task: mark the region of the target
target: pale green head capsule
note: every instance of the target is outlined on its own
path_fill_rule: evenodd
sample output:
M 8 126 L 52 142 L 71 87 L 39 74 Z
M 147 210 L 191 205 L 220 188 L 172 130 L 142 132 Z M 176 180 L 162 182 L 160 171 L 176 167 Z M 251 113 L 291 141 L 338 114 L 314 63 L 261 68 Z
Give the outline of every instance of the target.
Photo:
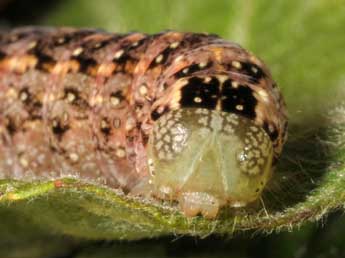
M 258 199 L 271 174 L 273 151 L 271 140 L 265 131 L 249 119 L 237 114 L 199 108 L 185 108 L 163 114 L 155 123 L 148 145 L 148 157 L 151 174 L 150 181 L 153 187 L 153 194 L 160 198 L 174 200 L 178 200 L 180 206 L 185 214 L 191 216 L 201 213 L 206 217 L 215 217 L 220 207 L 226 205 L 237 207 L 244 206 Z

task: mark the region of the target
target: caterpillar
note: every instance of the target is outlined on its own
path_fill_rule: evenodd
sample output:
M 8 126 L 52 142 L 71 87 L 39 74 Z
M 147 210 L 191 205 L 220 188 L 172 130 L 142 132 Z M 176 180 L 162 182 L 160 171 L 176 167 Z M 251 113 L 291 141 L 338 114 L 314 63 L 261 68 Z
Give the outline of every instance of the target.
M 203 215 L 208 218 L 215 218 L 222 206 L 241 207 L 257 200 L 272 174 L 272 168 L 279 157 L 287 136 L 287 115 L 283 98 L 266 65 L 259 59 L 237 44 L 225 40 L 215 35 L 170 31 L 149 35 L 141 33 L 115 34 L 93 29 L 25 27 L 0 32 L 0 178 L 31 179 L 54 178 L 73 176 L 113 188 L 119 188 L 129 194 L 149 196 L 159 199 L 177 201 L 182 212 L 187 216 Z

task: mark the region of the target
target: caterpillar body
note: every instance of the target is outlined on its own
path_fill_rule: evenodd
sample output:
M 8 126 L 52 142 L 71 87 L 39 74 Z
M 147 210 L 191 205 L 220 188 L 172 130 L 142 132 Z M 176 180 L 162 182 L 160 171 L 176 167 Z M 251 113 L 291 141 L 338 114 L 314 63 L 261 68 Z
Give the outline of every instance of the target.
M 279 156 L 286 138 L 287 120 L 284 101 L 268 69 L 263 62 L 237 44 L 226 41 L 214 35 L 169 31 L 152 35 L 139 33 L 115 34 L 89 29 L 26 27 L 0 33 L 0 178 L 34 179 L 74 176 L 91 181 L 97 181 L 113 188 L 120 188 L 129 193 L 153 196 L 158 198 L 178 201 L 180 209 L 189 216 L 200 214 L 213 219 L 223 205 L 244 206 L 258 199 L 272 172 L 272 166 Z

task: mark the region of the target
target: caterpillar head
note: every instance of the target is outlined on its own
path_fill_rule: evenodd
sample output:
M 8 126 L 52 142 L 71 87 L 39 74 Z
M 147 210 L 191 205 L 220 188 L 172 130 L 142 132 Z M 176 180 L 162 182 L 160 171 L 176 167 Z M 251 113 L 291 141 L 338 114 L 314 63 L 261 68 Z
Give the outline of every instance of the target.
M 193 109 L 182 109 L 170 112 L 162 116 L 156 123 L 149 142 L 149 162 L 152 176 L 151 180 L 154 187 L 154 193 L 164 199 L 177 199 L 186 214 L 191 215 L 201 212 L 207 217 L 214 217 L 217 213 L 219 207 L 228 203 L 232 206 L 244 206 L 258 198 L 270 176 L 273 154 L 272 144 L 266 132 L 248 119 L 234 114 L 198 108 Z
M 222 76 L 216 76 L 204 78 L 196 77 L 176 83 L 175 89 L 170 92 L 170 103 L 175 103 L 170 106 L 170 111 L 164 113 L 155 121 L 148 145 L 148 161 L 151 174 L 150 182 L 155 196 L 164 199 L 177 200 L 184 213 L 191 216 L 201 213 L 206 217 L 212 218 L 216 216 L 220 207 L 226 205 L 237 207 L 244 206 L 258 199 L 272 173 L 272 162 L 275 156 L 273 142 L 268 130 L 261 126 L 256 119 L 250 117 L 250 113 L 255 115 L 258 105 L 258 101 L 253 90 L 246 85 L 233 84 L 229 78 Z

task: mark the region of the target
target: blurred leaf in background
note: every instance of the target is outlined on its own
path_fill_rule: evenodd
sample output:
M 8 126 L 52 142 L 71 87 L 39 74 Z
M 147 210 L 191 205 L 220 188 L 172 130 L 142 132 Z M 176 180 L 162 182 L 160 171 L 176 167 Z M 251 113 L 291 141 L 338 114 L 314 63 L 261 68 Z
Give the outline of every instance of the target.
M 239 43 L 261 57 L 268 64 L 286 99 L 291 123 L 289 144 L 278 171 L 278 178 L 283 180 L 285 176 L 284 166 L 294 164 L 294 170 L 306 175 L 307 181 L 317 180 L 309 167 L 329 172 L 325 180 L 319 180 L 313 187 L 315 201 L 332 203 L 325 197 L 330 196 L 345 182 L 337 180 L 343 173 L 343 149 L 335 153 L 326 165 L 315 164 L 315 160 L 324 158 L 322 146 L 313 144 L 316 138 L 304 139 L 305 132 L 315 131 L 324 125 L 328 110 L 344 97 L 345 65 L 345 53 L 343 49 L 345 45 L 345 1 L 339 0 L 227 0 L 184 0 L 145 0 L 100 0 L 96 1 L 78 0 L 39 1 L 13 0 L 0 1 L 0 23 L 3 27 L 33 24 L 37 25 L 60 26 L 94 27 L 116 32 L 141 31 L 151 33 L 169 29 L 185 31 L 216 33 L 225 38 Z M 135 257 L 139 255 L 143 257 L 236 257 L 345 257 L 344 236 L 345 222 L 341 212 L 334 213 L 317 224 L 306 224 L 299 230 L 266 236 L 251 233 L 237 236 L 226 240 L 214 237 L 205 240 L 186 238 L 164 238 L 156 241 L 148 240 L 128 243 L 116 242 L 88 241 L 82 238 L 62 237 L 60 233 L 71 235 L 83 235 L 83 225 L 91 220 L 79 221 L 78 226 L 62 224 L 56 219 L 54 226 L 48 228 L 46 218 L 54 218 L 54 209 L 41 210 L 49 215 L 33 219 L 28 215 L 41 207 L 33 196 L 23 207 L 18 204 L 18 209 L 1 209 L 0 235 L 0 257 Z M 101 231 L 98 236 L 112 234 L 106 230 L 112 228 L 109 221 L 105 218 L 94 222 Z M 287 187 L 287 192 L 302 191 L 297 182 L 296 186 L 291 180 Z M 54 206 L 54 196 L 43 195 L 42 199 Z M 336 196 L 344 198 L 345 190 L 341 187 Z M 272 196 L 286 205 L 282 196 Z M 323 214 L 326 207 L 320 207 L 319 215 Z M 64 212 L 68 221 L 69 211 Z M 92 214 L 92 208 L 86 209 Z

